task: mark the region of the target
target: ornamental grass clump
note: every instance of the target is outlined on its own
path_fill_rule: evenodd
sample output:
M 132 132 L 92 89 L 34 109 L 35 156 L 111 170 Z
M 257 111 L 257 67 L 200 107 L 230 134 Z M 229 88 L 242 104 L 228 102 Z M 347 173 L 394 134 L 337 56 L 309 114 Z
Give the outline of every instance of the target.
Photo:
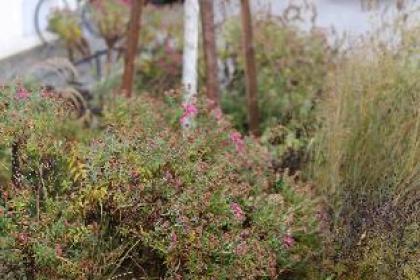
M 17 90 L 3 89 L 0 94 L 0 186 L 0 274 L 6 279 L 109 279 L 113 277 L 187 279 L 272 278 L 304 274 L 303 267 L 309 266 L 317 245 L 315 217 L 310 203 L 295 190 L 295 180 L 274 174 L 269 166 L 267 152 L 251 139 L 246 139 L 231 130 L 228 124 L 207 115 L 205 106 L 198 108 L 196 119 L 197 127 L 187 135 L 183 135 L 179 123 L 183 109 L 180 103 L 176 110 L 171 105 L 145 97 L 128 100 L 117 98 L 105 104 L 98 128 L 88 129 L 72 117 L 70 105 L 57 98 L 42 95 L 39 90 L 28 90 L 28 98 L 16 98 Z M 165 123 L 169 111 L 178 117 L 177 126 Z
M 404 44 L 401 49 L 389 49 L 382 46 L 363 45 L 361 49 L 351 51 L 340 63 L 338 69 L 330 79 L 328 95 L 320 110 L 322 129 L 317 133 L 315 161 L 312 165 L 312 172 L 317 186 L 332 216 L 332 230 L 330 234 L 337 249 L 333 254 L 336 262 L 334 269 L 342 279 L 416 279 L 419 271 L 418 260 L 418 211 L 420 172 L 420 114 L 420 91 L 418 59 L 412 51 L 414 45 L 411 42 L 408 49 Z

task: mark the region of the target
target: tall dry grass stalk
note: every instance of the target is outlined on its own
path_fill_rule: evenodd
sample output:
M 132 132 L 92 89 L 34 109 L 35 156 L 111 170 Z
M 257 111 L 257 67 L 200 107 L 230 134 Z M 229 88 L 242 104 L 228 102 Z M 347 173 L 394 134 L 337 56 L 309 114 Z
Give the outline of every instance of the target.
M 412 262 L 416 257 L 416 253 L 409 250 L 415 241 L 414 237 L 419 228 L 415 226 L 419 218 L 420 184 L 420 70 L 418 62 L 418 42 L 404 38 L 399 49 L 388 49 L 382 45 L 368 44 L 350 53 L 338 64 L 337 69 L 330 77 L 328 87 L 329 93 L 320 109 L 322 128 L 318 134 L 315 151 L 315 160 L 310 169 L 320 192 L 329 206 L 332 214 L 333 228 L 332 235 L 338 245 L 340 258 L 350 258 L 350 265 L 359 268 L 353 271 L 359 279 L 374 279 L 367 275 L 410 278 L 419 267 Z

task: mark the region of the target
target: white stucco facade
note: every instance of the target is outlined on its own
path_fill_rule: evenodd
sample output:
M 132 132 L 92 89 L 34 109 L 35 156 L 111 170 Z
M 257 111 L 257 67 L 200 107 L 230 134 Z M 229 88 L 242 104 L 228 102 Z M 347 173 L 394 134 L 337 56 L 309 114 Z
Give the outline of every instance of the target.
M 14 54 L 33 48 L 41 43 L 36 34 L 34 24 L 35 9 L 39 0 L 0 0 L 0 59 L 5 58 Z M 367 12 L 363 10 L 360 0 L 308 0 L 315 3 L 318 11 L 317 26 L 324 28 L 328 28 L 334 26 L 339 33 L 345 32 L 357 36 L 362 34 L 371 28 L 372 19 L 378 11 Z M 251 0 L 254 10 L 259 9 L 264 10 L 269 9 L 275 14 L 281 14 L 289 2 L 297 4 L 302 3 L 302 0 Z M 49 9 L 63 5 L 63 1 L 67 1 L 70 5 L 75 5 L 76 0 L 43 0 L 46 2 L 41 16 L 43 20 L 42 26 L 46 27 L 46 17 Z M 392 6 L 395 0 L 380 0 L 379 2 L 383 5 L 389 4 Z M 233 14 L 238 10 L 234 7 L 239 3 L 237 0 L 229 2 L 234 4 L 231 11 Z M 419 0 L 409 0 L 408 3 L 419 4 Z M 220 17 L 221 13 L 216 13 Z M 214 0 L 217 1 L 225 1 L 223 0 Z
M 316 10 L 316 19 L 315 23 L 317 27 L 326 30 L 330 30 L 334 29 L 338 34 L 347 34 L 349 38 L 357 37 L 373 30 L 379 23 L 382 20 L 389 22 L 399 14 L 396 7 L 397 0 L 376 0 L 376 3 L 369 9 L 366 3 L 369 0 L 274 0 L 251 0 L 252 6 L 254 12 L 258 11 L 267 12 L 274 15 L 282 15 L 286 7 L 290 4 L 305 7 L 305 3 L 315 4 Z M 218 17 L 217 21 L 222 21 L 226 15 L 230 15 L 239 13 L 238 5 L 240 4 L 238 0 L 226 2 L 225 0 L 216 0 L 217 4 L 227 9 L 227 13 L 215 13 Z M 420 0 L 405 0 L 405 5 L 410 11 L 420 7 Z M 308 18 L 312 15 L 309 8 L 301 10 L 307 12 L 303 14 Z M 302 23 L 301 27 L 305 28 L 306 23 Z
M 23 51 L 33 48 L 41 43 L 36 34 L 34 25 L 35 17 L 35 11 L 38 0 L 0 0 L 0 59 L 4 58 Z M 62 5 L 62 0 L 46 0 L 45 9 L 42 10 L 42 26 L 46 28 L 46 16 L 48 9 L 52 8 L 58 5 Z

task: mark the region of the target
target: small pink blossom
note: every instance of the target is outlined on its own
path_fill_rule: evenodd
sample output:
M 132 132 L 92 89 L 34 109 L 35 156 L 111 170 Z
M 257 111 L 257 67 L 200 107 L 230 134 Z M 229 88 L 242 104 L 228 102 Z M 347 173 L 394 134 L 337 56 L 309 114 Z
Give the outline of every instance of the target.
M 180 189 L 183 183 L 182 182 L 180 178 L 176 176 L 172 175 L 172 173 L 168 171 L 167 170 L 164 174 L 163 178 L 172 186 L 176 188 L 178 190 Z
M 18 236 L 18 241 L 22 244 L 27 244 L 28 242 L 28 235 L 25 233 L 19 233 Z
M 56 244 L 55 248 L 55 252 L 57 256 L 61 257 L 63 254 L 62 246 L 60 244 Z
M 289 234 L 286 234 L 283 238 L 283 244 L 287 249 L 293 247 L 295 243 L 295 239 Z
M 180 119 L 180 123 L 183 125 L 185 125 L 187 123 L 188 119 L 193 118 L 198 114 L 198 110 L 196 106 L 194 104 L 190 103 L 183 103 L 182 106 L 184 110 L 183 114 Z
M 230 135 L 230 139 L 233 143 L 235 146 L 237 152 L 239 153 L 243 153 L 245 149 L 245 144 L 241 134 L 238 132 L 232 132 Z
M 175 232 L 172 232 L 171 237 L 171 242 L 173 243 L 177 243 L 177 236 Z
M 244 242 L 242 242 L 236 247 L 235 252 L 238 256 L 242 256 L 246 255 L 249 250 L 249 246 Z
M 163 176 L 166 181 L 171 181 L 173 178 L 173 174 L 172 176 L 171 172 L 167 171 L 163 174 L 165 175 Z
M 250 230 L 248 229 L 243 229 L 245 230 L 241 231 L 240 236 L 243 240 L 244 239 L 248 238 L 251 234 Z
M 15 94 L 16 99 L 20 100 L 24 100 L 28 99 L 30 95 L 29 96 L 29 92 L 23 87 L 20 87 L 16 92 L 16 96 Z
M 103 6 L 100 0 L 90 0 L 89 3 L 90 1 L 90 5 L 94 6 L 96 8 L 102 8 Z
M 179 190 L 183 184 L 180 178 L 178 177 L 176 177 L 173 181 L 172 183 L 175 188 Z
M 121 3 L 129 7 L 132 5 L 132 1 L 130 0 L 120 0 Z
M 50 98 L 54 96 L 54 95 L 53 91 L 47 89 L 43 89 L 41 92 L 41 97 L 46 98 Z
M 238 203 L 231 203 L 230 205 L 231 211 L 232 211 L 234 215 L 237 220 L 242 221 L 245 219 L 245 214 Z
M 178 241 L 177 234 L 174 232 L 172 232 L 171 235 L 170 239 L 171 239 L 170 243 L 169 248 L 172 249 L 176 246 Z
M 223 115 L 222 110 L 218 107 L 217 107 L 212 111 L 213 115 L 217 121 L 221 121 L 223 117 Z

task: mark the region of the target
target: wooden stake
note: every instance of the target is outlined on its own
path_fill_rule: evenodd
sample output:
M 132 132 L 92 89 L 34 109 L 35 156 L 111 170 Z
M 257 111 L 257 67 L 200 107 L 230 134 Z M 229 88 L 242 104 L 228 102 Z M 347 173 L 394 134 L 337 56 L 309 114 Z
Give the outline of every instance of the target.
M 213 0 L 201 0 L 202 31 L 203 33 L 203 42 L 205 63 L 206 77 L 206 91 L 207 97 L 211 102 L 211 108 L 215 108 L 219 106 L 219 92 L 218 69 L 217 61 L 216 38 L 215 34 L 214 13 L 214 6 Z
M 242 30 L 243 45 L 245 60 L 245 78 L 247 97 L 248 116 L 249 122 L 249 127 L 250 131 L 253 135 L 258 136 L 260 132 L 259 131 L 259 122 L 258 95 L 257 75 L 255 57 L 255 49 L 253 39 L 253 34 L 251 12 L 250 7 L 249 0 L 241 0 L 241 8 Z
M 126 51 L 124 61 L 124 71 L 122 79 L 121 91 L 127 98 L 132 96 L 133 85 L 134 79 L 135 61 L 137 53 L 139 37 L 141 26 L 141 16 L 144 4 L 144 0 L 133 0 L 131 10 L 130 21 L 129 26 L 127 34 L 127 40 Z

